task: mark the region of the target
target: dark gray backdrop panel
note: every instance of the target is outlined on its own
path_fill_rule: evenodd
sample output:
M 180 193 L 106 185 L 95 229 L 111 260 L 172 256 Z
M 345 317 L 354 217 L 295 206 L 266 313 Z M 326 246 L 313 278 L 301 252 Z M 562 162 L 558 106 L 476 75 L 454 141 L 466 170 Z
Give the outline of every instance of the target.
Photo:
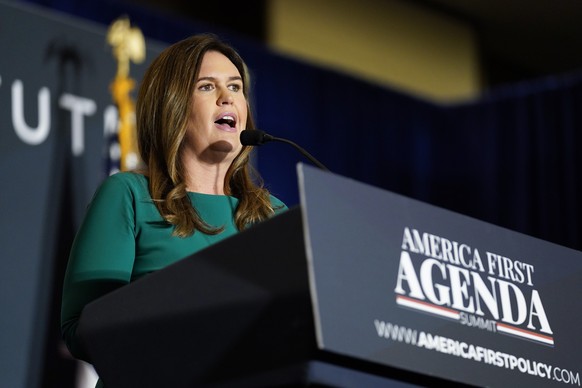
M 0 45 L 3 54 L 0 63 L 0 181 L 2 185 L 0 192 L 0 244 L 2 251 L 0 262 L 0 345 L 0 387 L 38 387 L 41 372 L 44 340 L 48 323 L 55 263 L 68 258 L 56 256 L 64 216 L 70 224 L 77 225 L 93 192 L 104 176 L 103 151 L 104 112 L 112 103 L 108 88 L 115 74 L 116 64 L 105 38 L 107 28 L 66 16 L 10 3 L 0 3 Z M 46 137 L 40 137 L 38 144 L 27 143 L 16 131 L 12 111 L 18 99 L 12 95 L 20 89 L 22 93 L 23 118 L 30 128 L 39 127 L 39 92 L 47 89 L 50 100 L 50 123 Z M 71 150 L 72 129 L 71 110 L 61 108 L 59 100 L 67 93 L 95 102 L 94 114 L 85 116 L 83 121 L 84 131 L 83 150 L 75 156 Z M 162 44 L 149 42 L 145 64 L 131 66 L 131 76 L 139 81 L 148 62 L 161 48 Z

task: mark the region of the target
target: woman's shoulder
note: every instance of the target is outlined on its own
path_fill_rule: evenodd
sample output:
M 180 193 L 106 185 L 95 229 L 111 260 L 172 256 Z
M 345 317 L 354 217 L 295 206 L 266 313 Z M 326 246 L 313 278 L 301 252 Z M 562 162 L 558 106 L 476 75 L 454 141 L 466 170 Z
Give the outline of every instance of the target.
M 284 211 L 288 209 L 287 205 L 282 201 L 274 195 L 270 194 L 270 199 L 271 205 L 276 214 Z
M 113 195 L 123 193 L 132 193 L 132 194 L 140 197 L 147 193 L 148 193 L 148 182 L 146 177 L 142 174 L 134 172 L 119 172 L 109 176 L 102 182 L 98 191 L 99 192 L 107 194 L 108 193 Z

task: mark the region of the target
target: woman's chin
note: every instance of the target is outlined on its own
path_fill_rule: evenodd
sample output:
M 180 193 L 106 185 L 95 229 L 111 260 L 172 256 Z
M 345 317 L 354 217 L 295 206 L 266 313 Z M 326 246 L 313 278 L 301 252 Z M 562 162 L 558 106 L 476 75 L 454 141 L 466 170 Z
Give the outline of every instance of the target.
M 240 144 L 235 145 L 233 142 L 225 140 L 220 140 L 210 144 L 205 153 L 207 156 L 211 156 L 214 160 L 218 159 L 220 161 L 227 159 L 232 160 L 240 151 L 242 147 Z

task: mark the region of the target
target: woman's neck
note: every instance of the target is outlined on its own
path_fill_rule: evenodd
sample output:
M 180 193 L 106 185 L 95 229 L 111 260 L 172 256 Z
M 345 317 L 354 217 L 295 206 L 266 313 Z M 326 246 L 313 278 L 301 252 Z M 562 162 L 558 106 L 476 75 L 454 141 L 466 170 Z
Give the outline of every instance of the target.
M 198 162 L 191 162 L 185 166 L 186 170 L 187 181 L 186 182 L 188 191 L 196 192 L 206 194 L 224 195 L 224 186 L 225 178 L 229 165 L 222 163 L 217 163 L 209 164 Z

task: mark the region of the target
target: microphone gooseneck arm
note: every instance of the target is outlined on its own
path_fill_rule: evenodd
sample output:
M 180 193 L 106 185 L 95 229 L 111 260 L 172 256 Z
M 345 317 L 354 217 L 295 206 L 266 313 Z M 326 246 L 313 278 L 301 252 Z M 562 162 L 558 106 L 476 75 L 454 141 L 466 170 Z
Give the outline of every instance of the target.
M 275 141 L 284 143 L 288 144 L 292 146 L 297 150 L 307 159 L 312 163 L 322 170 L 326 171 L 330 170 L 320 162 L 303 148 L 294 142 L 287 139 L 275 137 L 271 136 L 270 142 L 271 141 Z
M 292 146 L 302 154 L 302 155 L 319 168 L 325 171 L 329 171 L 330 170 L 326 167 L 314 157 L 310 154 L 304 149 L 294 142 L 287 139 L 275 137 L 266 133 L 266 132 L 259 130 L 243 130 L 240 135 L 240 140 L 242 145 L 247 146 L 259 146 L 271 141 L 275 141 L 284 143 L 288 144 Z

